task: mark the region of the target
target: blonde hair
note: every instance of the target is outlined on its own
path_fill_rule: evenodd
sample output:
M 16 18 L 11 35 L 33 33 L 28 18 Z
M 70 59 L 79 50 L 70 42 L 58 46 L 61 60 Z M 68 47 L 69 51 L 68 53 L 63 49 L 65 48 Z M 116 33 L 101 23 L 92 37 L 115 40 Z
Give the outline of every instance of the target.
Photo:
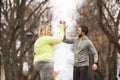
M 40 27 L 39 25 L 39 30 L 38 35 L 39 37 L 44 36 L 50 35 L 50 33 L 51 29 L 49 25 L 41 25 Z

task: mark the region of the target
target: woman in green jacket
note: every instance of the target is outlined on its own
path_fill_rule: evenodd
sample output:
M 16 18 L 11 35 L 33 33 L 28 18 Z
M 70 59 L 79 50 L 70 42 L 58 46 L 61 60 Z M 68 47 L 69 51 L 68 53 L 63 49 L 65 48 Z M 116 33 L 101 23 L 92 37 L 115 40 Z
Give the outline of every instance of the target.
M 60 20 L 59 29 L 59 35 L 60 36 L 56 37 L 50 35 L 51 31 L 49 30 L 51 30 L 50 26 L 45 26 L 47 25 L 40 26 L 39 33 L 39 38 L 35 41 L 34 48 L 35 55 L 34 58 L 34 66 L 36 71 L 40 73 L 40 76 L 41 80 L 54 80 L 53 72 L 54 64 L 53 66 L 54 62 L 53 64 L 54 56 L 54 45 L 57 44 L 58 44 L 63 41 L 64 35 L 64 22 L 61 22 Z

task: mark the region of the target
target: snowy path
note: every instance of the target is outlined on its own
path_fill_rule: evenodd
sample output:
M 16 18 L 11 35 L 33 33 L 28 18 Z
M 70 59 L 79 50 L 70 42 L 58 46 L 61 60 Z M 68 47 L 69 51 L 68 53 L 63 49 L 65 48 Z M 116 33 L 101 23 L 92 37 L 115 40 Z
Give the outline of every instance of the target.
M 73 45 L 69 44 L 62 43 L 58 45 L 57 44 L 55 51 L 55 68 L 54 66 L 55 70 L 59 71 L 59 75 L 58 76 L 56 79 L 57 80 L 72 80 L 73 70 L 73 60 L 74 60 L 73 56 L 74 56 L 72 51 L 71 50 L 71 46 Z

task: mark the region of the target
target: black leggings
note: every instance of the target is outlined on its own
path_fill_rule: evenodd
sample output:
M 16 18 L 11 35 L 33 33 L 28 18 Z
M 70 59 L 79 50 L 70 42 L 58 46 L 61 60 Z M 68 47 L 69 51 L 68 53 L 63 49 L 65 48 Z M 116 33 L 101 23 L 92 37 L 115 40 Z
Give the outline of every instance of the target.
M 78 67 L 74 66 L 73 76 L 73 80 L 88 80 L 88 66 L 86 66 Z

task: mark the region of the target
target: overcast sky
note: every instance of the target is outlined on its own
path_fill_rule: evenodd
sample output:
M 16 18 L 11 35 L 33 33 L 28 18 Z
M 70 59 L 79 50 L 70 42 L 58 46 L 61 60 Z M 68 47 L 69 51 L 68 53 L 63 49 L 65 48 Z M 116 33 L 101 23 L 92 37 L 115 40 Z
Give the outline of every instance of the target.
M 63 20 L 66 21 L 67 24 L 69 28 L 73 27 L 75 23 L 76 13 L 76 6 L 79 5 L 80 6 L 82 4 L 83 0 L 51 0 L 51 3 L 53 7 L 52 11 L 53 9 L 52 13 L 53 11 L 53 22 L 52 20 L 53 27 L 56 27 L 57 23 L 58 25 L 59 20 Z

